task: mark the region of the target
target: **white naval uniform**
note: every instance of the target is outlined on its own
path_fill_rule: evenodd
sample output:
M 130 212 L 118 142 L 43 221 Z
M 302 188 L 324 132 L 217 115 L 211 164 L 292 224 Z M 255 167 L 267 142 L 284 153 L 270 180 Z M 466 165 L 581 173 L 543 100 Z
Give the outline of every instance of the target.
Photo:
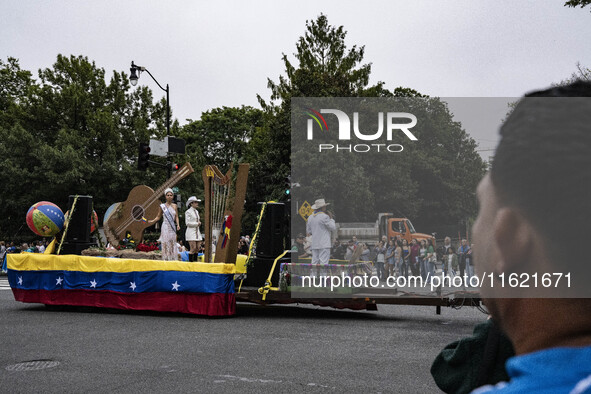
M 191 207 L 185 213 L 185 223 L 187 227 L 185 234 L 186 241 L 201 241 L 202 239 L 198 224 L 200 220 L 200 217 L 198 212 L 195 208 Z
M 334 219 L 331 219 L 329 215 L 322 211 L 317 211 L 307 219 L 306 232 L 312 234 L 311 238 L 312 264 L 328 264 L 330 257 L 330 253 L 332 242 L 332 232 L 336 231 L 336 227 Z

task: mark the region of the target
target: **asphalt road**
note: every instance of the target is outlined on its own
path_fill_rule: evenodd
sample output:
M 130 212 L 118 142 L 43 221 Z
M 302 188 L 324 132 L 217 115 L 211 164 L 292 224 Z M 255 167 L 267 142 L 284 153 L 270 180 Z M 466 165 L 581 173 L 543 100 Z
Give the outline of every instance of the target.
M 442 308 L 442 315 L 436 315 L 434 307 L 380 306 L 377 312 L 343 311 L 319 307 L 238 305 L 238 315 L 228 318 L 208 318 L 185 315 L 107 311 L 88 308 L 67 308 L 49 309 L 41 305 L 14 302 L 11 291 L 0 289 L 0 393 L 84 393 L 103 392 L 116 393 L 211 392 L 220 393 L 301 392 L 426 393 L 439 392 L 429 373 L 432 358 L 448 343 L 471 334 L 474 325 L 485 320 L 486 316 L 474 308 Z M 45 360 L 34 364 L 20 364 L 37 360 Z

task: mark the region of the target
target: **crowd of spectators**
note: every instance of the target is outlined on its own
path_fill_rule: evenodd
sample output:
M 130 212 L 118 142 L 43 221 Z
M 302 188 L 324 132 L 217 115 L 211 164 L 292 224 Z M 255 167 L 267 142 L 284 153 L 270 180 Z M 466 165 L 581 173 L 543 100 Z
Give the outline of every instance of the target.
M 2 271 L 6 273 L 6 266 L 5 257 L 7 253 L 21 253 L 25 252 L 30 253 L 44 253 L 49 243 L 47 240 L 41 240 L 30 243 L 31 244 L 24 242 L 20 243 L 0 241 L 0 262 L 2 267 Z M 250 237 L 247 235 L 241 237 L 238 244 L 238 253 L 247 255 L 250 247 Z M 177 240 L 177 246 L 180 253 L 185 252 L 187 250 L 182 240 Z M 204 253 L 205 244 L 201 243 L 198 253 Z M 160 243 L 156 242 L 159 250 L 160 248 Z M 108 243 L 107 248 L 113 249 Z M 215 239 L 214 241 L 214 249 L 215 247 Z
M 445 237 L 443 245 L 437 248 L 433 240 L 422 240 L 412 239 L 410 244 L 399 236 L 388 240 L 385 235 L 373 246 L 358 241 L 356 236 L 345 242 L 335 240 L 331 249 L 331 260 L 339 260 L 350 261 L 355 253 L 357 262 L 369 262 L 373 265 L 375 274 L 381 279 L 391 276 L 421 276 L 423 280 L 428 281 L 430 277 L 439 273 L 452 277 L 457 275 L 470 277 L 474 275 L 472 252 L 472 247 L 466 239 L 462 239 L 457 246 L 453 245 L 450 237 Z M 299 233 L 292 248 L 298 258 L 305 258 L 310 256 L 309 249 L 309 239 L 304 234 Z M 361 251 L 356 250 L 361 247 Z
M 472 249 L 465 238 L 461 240 L 460 246 L 456 248 L 452 245 L 450 237 L 446 237 L 442 247 L 436 248 L 433 240 L 422 240 L 412 239 L 409 245 L 406 239 L 392 239 L 387 242 L 384 238 L 375 245 L 372 257 L 377 275 L 380 279 L 389 276 L 421 276 L 423 280 L 429 281 L 431 277 L 439 272 L 446 276 L 455 276 L 459 274 L 461 277 L 474 275 L 472 256 Z
M 25 252 L 30 253 L 43 253 L 48 245 L 48 241 L 44 240 L 38 240 L 30 243 L 24 242 L 20 243 L 0 241 L 0 258 L 1 272 L 5 273 L 7 272 L 6 263 L 6 254 L 13 253 L 21 253 Z
M 36 253 L 43 253 L 49 242 L 45 240 L 41 240 L 37 241 L 34 241 L 30 243 L 24 242 L 21 243 L 17 242 L 10 242 L 0 241 L 0 255 L 3 259 L 6 253 L 19 253 L 23 252 Z

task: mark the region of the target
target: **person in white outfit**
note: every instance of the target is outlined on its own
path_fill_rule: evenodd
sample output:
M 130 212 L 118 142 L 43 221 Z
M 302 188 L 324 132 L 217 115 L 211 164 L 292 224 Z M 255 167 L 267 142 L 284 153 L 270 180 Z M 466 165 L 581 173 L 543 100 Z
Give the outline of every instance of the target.
M 160 205 L 160 210 L 157 217 L 149 221 L 148 224 L 153 224 L 163 219 L 161 230 L 161 235 L 159 239 L 162 249 L 162 260 L 178 260 L 177 235 L 176 233 L 180 228 L 177 205 L 173 202 L 174 196 L 173 189 L 167 188 L 164 192 L 166 202 Z
M 202 240 L 202 236 L 199 228 L 201 223 L 199 214 L 197 209 L 198 207 L 198 203 L 201 201 L 194 196 L 190 196 L 186 204 L 188 208 L 185 213 L 185 221 L 186 225 L 185 240 L 190 244 L 189 261 L 197 261 L 198 251 L 200 248 Z
M 329 204 L 323 199 L 317 199 L 311 208 L 314 209 L 314 213 L 309 217 L 307 222 L 306 231 L 309 235 L 311 232 L 311 240 L 312 264 L 328 264 L 330 257 L 330 253 L 332 242 L 331 238 L 332 232 L 336 231 L 336 227 L 332 213 L 327 211 L 327 207 Z

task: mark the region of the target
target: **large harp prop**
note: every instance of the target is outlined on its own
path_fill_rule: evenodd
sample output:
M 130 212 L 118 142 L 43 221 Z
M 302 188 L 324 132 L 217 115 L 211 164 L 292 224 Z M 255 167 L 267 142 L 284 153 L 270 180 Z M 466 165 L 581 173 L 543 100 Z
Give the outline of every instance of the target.
M 239 164 L 234 193 L 231 192 L 233 164 L 224 176 L 215 165 L 208 165 L 204 167 L 202 174 L 205 192 L 205 222 L 204 229 L 205 243 L 204 262 L 218 262 L 234 264 L 236 260 L 237 250 L 241 227 L 241 219 L 243 214 L 249 170 L 249 164 Z M 214 236 L 216 241 L 215 252 L 215 260 L 212 260 Z

